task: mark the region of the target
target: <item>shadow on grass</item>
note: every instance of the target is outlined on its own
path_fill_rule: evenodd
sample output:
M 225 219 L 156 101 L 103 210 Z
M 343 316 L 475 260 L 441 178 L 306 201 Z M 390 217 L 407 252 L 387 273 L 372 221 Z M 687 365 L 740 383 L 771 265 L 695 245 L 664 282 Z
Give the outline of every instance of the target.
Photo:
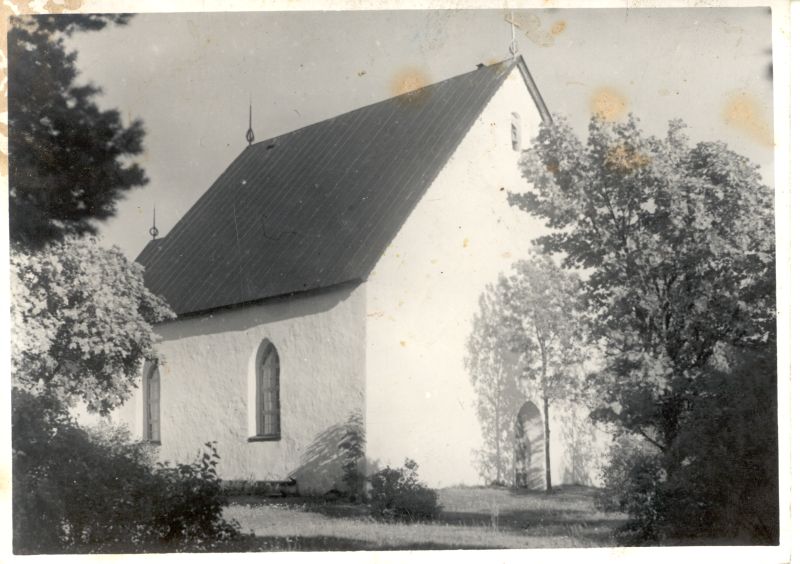
M 589 486 L 575 485 L 554 486 L 550 492 L 541 489 L 513 488 L 497 488 L 506 491 L 512 496 L 531 497 L 536 497 L 544 499 L 555 497 L 561 500 L 584 500 L 591 499 L 595 496 L 597 489 Z
M 439 521 L 454 525 L 498 528 L 510 532 L 518 531 L 528 536 L 546 536 L 579 533 L 583 536 L 590 535 L 596 540 L 608 538 L 613 530 L 627 522 L 623 515 L 606 513 L 595 508 L 594 501 L 597 489 L 585 486 L 568 485 L 553 488 L 550 492 L 520 488 L 488 488 L 474 491 L 474 500 L 465 502 L 463 493 L 466 489 L 459 488 L 461 495 L 450 497 L 451 503 L 441 514 Z
M 369 507 L 362 504 L 355 504 L 345 500 L 335 501 L 326 501 L 319 497 L 288 497 L 284 498 L 252 496 L 232 496 L 227 499 L 231 505 L 247 505 L 253 507 L 270 507 L 292 509 L 311 512 L 334 518 L 354 518 L 369 516 Z
M 530 526 L 538 526 L 546 524 L 570 524 L 585 521 L 580 517 L 585 516 L 585 512 L 574 510 L 540 510 L 502 509 L 498 515 L 501 526 L 516 529 L 524 529 Z M 478 511 L 443 511 L 437 520 L 448 524 L 468 526 L 492 526 L 496 518 L 486 512 Z
M 247 539 L 241 543 L 228 548 L 238 552 L 294 551 L 387 551 L 410 550 L 449 550 L 458 549 L 477 550 L 494 548 L 483 545 L 474 545 L 450 544 L 430 542 L 406 543 L 399 545 L 388 545 L 364 540 L 332 536 L 304 536 L 290 537 L 268 536 L 255 536 Z
M 460 526 L 485 527 L 495 527 L 500 531 L 519 532 L 527 536 L 541 537 L 565 535 L 578 536 L 597 542 L 609 542 L 612 531 L 626 523 L 626 518 L 596 517 L 587 518 L 585 512 L 574 510 L 504 510 L 496 518 L 479 512 L 448 511 L 442 512 L 437 522 Z

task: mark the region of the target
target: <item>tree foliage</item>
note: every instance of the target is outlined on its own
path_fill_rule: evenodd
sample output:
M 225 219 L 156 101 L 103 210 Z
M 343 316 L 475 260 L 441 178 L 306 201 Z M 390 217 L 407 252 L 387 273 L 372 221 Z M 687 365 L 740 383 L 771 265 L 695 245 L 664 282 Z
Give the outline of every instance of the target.
M 513 350 L 519 354 L 523 376 L 532 383 L 541 396 L 557 401 L 575 398 L 580 392 L 580 380 L 575 377 L 576 367 L 580 366 L 586 355 L 581 317 L 580 282 L 577 275 L 565 272 L 548 256 L 541 254 L 538 249 L 532 248 L 528 259 L 514 263 L 512 274 L 508 277 L 502 276 L 498 285 L 510 344 Z
M 737 350 L 727 368 L 708 371 L 703 388 L 694 398 L 694 404 L 669 455 L 677 463 L 666 466 L 674 469 L 664 487 L 669 500 L 666 521 L 671 536 L 692 539 L 711 536 L 745 544 L 777 544 L 779 539 L 777 369 L 777 356 L 774 344 L 759 350 Z
M 543 405 L 545 463 L 545 488 L 551 490 L 550 437 L 550 404 L 554 401 L 574 400 L 579 394 L 580 386 L 577 374 L 586 352 L 580 316 L 580 282 L 576 274 L 568 274 L 551 259 L 533 248 L 528 259 L 515 263 L 512 276 L 502 277 L 499 286 L 505 321 L 513 350 L 520 355 L 523 377 L 529 381 Z
M 586 352 L 579 316 L 579 279 L 561 270 L 552 259 L 532 249 L 529 258 L 515 263 L 511 275 L 500 275 L 497 285 L 489 285 L 480 298 L 479 311 L 473 321 L 473 329 L 468 342 L 467 366 L 478 397 L 478 412 L 486 447 L 479 453 L 479 462 L 484 476 L 488 478 L 493 470 L 495 482 L 504 482 L 512 468 L 513 456 L 514 424 L 519 407 L 526 398 L 538 397 L 544 405 L 545 445 L 545 482 L 549 490 L 549 406 L 552 401 L 576 400 L 580 392 L 580 379 L 575 376 Z
M 607 353 L 607 368 L 596 377 L 606 408 L 595 411 L 596 416 L 641 433 L 663 450 L 675 440 L 682 419 L 690 408 L 693 383 L 711 364 L 723 364 L 730 347 L 758 347 L 774 336 L 775 302 L 775 255 L 771 191 L 762 183 L 756 166 L 721 143 L 689 143 L 680 121 L 672 122 L 665 139 L 645 136 L 633 116 L 626 121 L 609 124 L 596 117 L 590 123 L 588 139 L 584 145 L 561 118 L 543 126 L 532 148 L 521 160 L 522 173 L 533 185 L 533 192 L 510 195 L 512 203 L 545 220 L 553 232 L 537 239 L 547 253 L 562 253 L 565 266 L 585 269 L 589 273 L 586 288 L 592 333 Z
M 603 508 L 626 512 L 632 518 L 617 534 L 618 540 L 626 544 L 659 543 L 701 543 L 710 537 L 729 544 L 777 544 L 779 537 L 777 418 L 775 351 L 773 346 L 761 351 L 739 351 L 729 370 L 712 370 L 707 374 L 704 389 L 695 399 L 693 408 L 682 425 L 672 448 L 663 452 L 635 435 L 624 434 L 616 438 L 603 476 L 606 487 L 600 501 Z
M 505 318 L 505 310 L 498 287 L 490 284 L 479 298 L 479 309 L 473 320 L 472 331 L 468 340 L 465 362 L 476 396 L 476 406 L 484 442 L 483 447 L 475 453 L 480 474 L 488 482 L 502 485 L 511 481 L 513 473 L 513 447 L 516 413 L 526 396 L 520 378 L 519 355 L 513 352 Z
M 79 84 L 75 52 L 67 52 L 65 38 L 75 32 L 100 30 L 109 24 L 126 24 L 130 15 L 44 15 L 13 18 L 8 35 L 9 80 L 9 204 L 11 241 L 34 249 L 66 235 L 96 233 L 95 219 L 103 220 L 114 215 L 117 201 L 128 189 L 147 183 L 144 171 L 130 159 L 141 152 L 144 133 L 142 122 L 136 119 L 125 127 L 117 110 L 100 110 L 95 100 L 102 91 L 93 84 Z
M 533 185 L 533 192 L 509 196 L 512 203 L 547 221 L 551 232 L 537 240 L 548 253 L 563 256 L 565 266 L 584 269 L 587 279 L 584 288 L 591 336 L 604 352 L 603 366 L 592 377 L 597 399 L 593 417 L 616 424 L 622 430 L 605 476 L 616 505 L 632 517 L 628 530 L 635 542 L 696 542 L 698 538 L 720 537 L 732 542 L 776 542 L 778 526 L 775 317 L 775 247 L 772 191 L 762 183 L 757 167 L 719 142 L 690 144 L 679 121 L 672 122 L 665 138 L 645 136 L 634 117 L 615 124 L 593 118 L 584 144 L 560 118 L 542 127 L 532 149 L 521 158 L 522 173 Z M 639 436 L 648 446 L 632 441 L 631 434 Z
M 89 409 L 105 414 L 127 399 L 145 358 L 155 358 L 154 344 L 157 338 L 150 325 L 174 317 L 167 304 L 144 287 L 142 266 L 129 262 L 118 249 L 104 250 L 93 241 L 70 238 L 51 244 L 36 252 L 11 252 L 12 328 L 12 367 L 14 384 L 26 390 L 44 392 L 68 401 L 78 399 L 84 401 Z
M 77 84 L 76 53 L 66 53 L 65 38 L 77 31 L 100 30 L 110 23 L 125 24 L 127 15 L 71 15 L 14 18 L 8 37 L 9 54 L 10 192 L 12 327 L 14 550 L 19 553 L 118 552 L 169 550 L 216 550 L 238 537 L 238 528 L 222 518 L 223 497 L 216 467 L 219 458 L 211 443 L 193 464 L 154 464 L 148 448 L 117 430 L 95 433 L 76 425 L 66 406 L 79 399 L 90 409 L 105 415 L 128 398 L 144 359 L 154 358 L 156 336 L 150 325 L 174 317 L 167 304 L 144 287 L 142 268 L 127 261 L 119 249 L 106 250 L 80 236 L 96 231 L 93 221 L 113 216 L 116 202 L 126 190 L 146 183 L 144 172 L 130 159 L 142 151 L 143 127 L 138 120 L 124 127 L 116 110 L 101 111 L 95 103 L 98 87 Z

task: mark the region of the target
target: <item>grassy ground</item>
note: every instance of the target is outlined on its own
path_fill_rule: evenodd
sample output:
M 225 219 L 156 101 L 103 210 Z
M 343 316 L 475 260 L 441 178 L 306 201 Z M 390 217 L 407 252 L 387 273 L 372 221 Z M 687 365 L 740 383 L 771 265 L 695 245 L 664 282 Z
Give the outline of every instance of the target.
M 225 512 L 225 517 L 238 520 L 244 532 L 253 532 L 255 536 L 246 543 L 242 550 L 381 550 L 417 549 L 546 548 L 607 546 L 612 544 L 610 532 L 624 521 L 624 515 L 609 515 L 595 509 L 593 503 L 594 489 L 570 485 L 549 494 L 500 488 L 449 488 L 438 491 L 443 513 L 437 521 L 429 523 L 386 523 L 372 519 L 364 507 L 338 502 L 327 502 L 305 498 L 268 499 L 250 498 L 235 498 Z

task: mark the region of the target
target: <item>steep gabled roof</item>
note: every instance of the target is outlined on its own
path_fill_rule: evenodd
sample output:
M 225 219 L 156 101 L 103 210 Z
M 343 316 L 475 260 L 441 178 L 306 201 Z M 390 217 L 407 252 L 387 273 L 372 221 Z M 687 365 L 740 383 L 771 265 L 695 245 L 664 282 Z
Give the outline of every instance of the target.
M 382 101 L 247 147 L 165 237 L 150 242 L 136 260 L 145 267 L 145 283 L 152 292 L 163 296 L 179 315 L 336 285 L 345 281 L 365 280 L 408 216 L 511 70 L 519 67 L 544 120 L 550 117 L 521 57 L 478 69 L 397 97 Z

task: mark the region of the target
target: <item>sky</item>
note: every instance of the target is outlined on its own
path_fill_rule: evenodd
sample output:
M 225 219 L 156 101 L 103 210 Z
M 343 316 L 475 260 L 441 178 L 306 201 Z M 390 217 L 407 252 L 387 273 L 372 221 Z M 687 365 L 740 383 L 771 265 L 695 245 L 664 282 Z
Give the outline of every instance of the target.
M 73 36 L 68 44 L 77 51 L 81 79 L 103 87 L 100 107 L 119 109 L 125 122 L 140 117 L 146 128 L 145 152 L 137 158 L 151 180 L 146 187 L 132 190 L 119 205 L 117 216 L 100 225 L 101 243 L 118 246 L 133 259 L 148 241 L 154 206 L 161 237 L 170 229 L 245 147 L 249 103 L 252 99 L 253 127 L 257 142 L 433 82 L 468 72 L 478 65 L 508 58 L 513 25 L 519 51 L 524 57 L 550 111 L 565 116 L 576 131 L 584 136 L 591 113 L 599 111 L 616 120 L 632 111 L 649 134 L 664 135 L 669 119 L 683 118 L 693 141 L 721 140 L 762 167 L 765 182 L 772 186 L 772 83 L 769 77 L 771 29 L 768 8 L 728 8 L 722 9 L 600 9 L 515 11 L 513 15 L 503 10 L 270 12 L 139 14 L 127 25 Z

